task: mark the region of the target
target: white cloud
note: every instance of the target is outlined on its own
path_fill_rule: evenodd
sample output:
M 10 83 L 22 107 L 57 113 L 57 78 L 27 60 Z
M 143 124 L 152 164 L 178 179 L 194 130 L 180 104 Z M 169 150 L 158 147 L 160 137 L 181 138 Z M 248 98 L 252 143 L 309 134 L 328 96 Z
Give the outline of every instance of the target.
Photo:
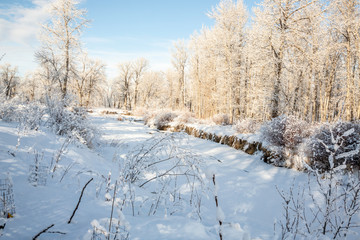
M 49 18 L 49 8 L 52 1 L 46 0 L 32 0 L 32 7 L 26 7 L 18 5 L 1 5 L 0 12 L 0 54 L 6 53 L 6 55 L 2 61 L 2 63 L 7 62 L 19 67 L 20 75 L 23 75 L 28 71 L 35 68 L 36 64 L 34 61 L 34 51 L 38 48 L 39 44 L 37 37 L 41 29 L 41 24 Z
M 0 9 L 0 18 L 1 16 L 0 23 L 0 41 L 9 41 L 17 43 L 24 45 L 28 45 L 34 42 L 41 28 L 41 24 L 49 17 L 49 11 L 48 11 L 51 1 L 39 0 L 32 0 L 33 6 L 28 8 L 19 5 L 9 6 L 9 8 L 4 9 Z

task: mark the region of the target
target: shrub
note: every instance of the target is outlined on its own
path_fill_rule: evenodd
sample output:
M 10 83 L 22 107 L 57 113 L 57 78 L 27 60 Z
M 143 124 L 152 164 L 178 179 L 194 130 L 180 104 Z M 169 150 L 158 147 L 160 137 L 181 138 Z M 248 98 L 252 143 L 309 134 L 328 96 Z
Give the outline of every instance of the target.
M 0 105 L 0 119 L 7 122 L 16 122 L 20 123 L 19 127 L 24 130 L 33 129 L 37 129 L 41 123 L 42 118 L 44 114 L 44 107 L 35 102 L 29 103 L 22 103 L 13 99 L 14 100 L 9 100 Z
M 238 120 L 234 126 L 233 127 L 236 132 L 241 133 L 254 133 L 260 129 L 260 123 L 253 119 L 248 118 L 246 119 Z
M 261 133 L 265 140 L 271 144 L 280 147 L 284 147 L 292 149 L 296 148 L 302 140 L 310 135 L 310 126 L 304 121 L 298 119 L 292 116 L 287 116 L 284 115 L 277 117 L 266 123 L 261 127 Z
M 152 125 L 154 124 L 152 124 L 156 115 L 156 113 L 151 111 L 146 111 L 143 115 L 144 124 L 149 126 Z
M 48 100 L 47 102 L 48 106 L 46 110 L 48 115 L 47 124 L 56 134 L 69 137 L 78 140 L 89 147 L 92 147 L 94 138 L 97 134 L 96 128 L 92 126 L 87 119 L 87 111 L 83 108 L 74 108 L 70 109 L 65 107 L 64 106 L 63 102 Z
M 163 130 L 168 126 L 170 122 L 174 121 L 174 120 L 178 115 L 175 113 L 174 112 L 162 111 L 155 116 L 154 121 L 154 125 L 157 129 L 162 130 Z
M 173 120 L 179 124 L 190 123 L 194 123 L 196 121 L 195 116 L 195 114 L 190 112 L 183 112 L 181 113 Z
M 230 119 L 228 115 L 226 114 L 217 114 L 212 117 L 213 122 L 218 125 L 229 125 L 230 123 Z
M 313 167 L 317 169 L 327 170 L 334 167 L 344 164 L 352 166 L 359 166 L 360 162 L 360 125 L 355 123 L 347 122 L 339 122 L 333 125 L 327 124 L 322 126 L 309 140 L 307 153 Z

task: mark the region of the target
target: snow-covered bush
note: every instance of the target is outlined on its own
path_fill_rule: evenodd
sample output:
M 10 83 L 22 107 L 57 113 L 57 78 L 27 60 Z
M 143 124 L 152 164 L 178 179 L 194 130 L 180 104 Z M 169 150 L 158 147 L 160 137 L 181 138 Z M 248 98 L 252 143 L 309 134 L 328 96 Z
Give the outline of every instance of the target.
M 359 166 L 360 162 L 360 125 L 355 123 L 347 122 L 339 122 L 332 125 L 328 124 L 323 125 L 310 139 L 308 142 L 308 148 L 307 153 L 313 167 L 318 169 L 327 170 L 334 166 L 336 167 L 343 164 L 350 166 Z
M 154 127 L 155 125 L 157 129 L 162 130 L 168 126 L 177 116 L 178 115 L 174 112 L 167 111 L 163 111 L 159 113 L 158 113 L 155 118 L 154 121 Z
M 226 114 L 217 114 L 212 117 L 212 121 L 217 125 L 229 125 L 230 123 L 230 119 L 228 115 Z
M 74 108 L 70 109 L 65 107 L 63 102 L 49 100 L 46 105 L 48 105 L 46 110 L 48 117 L 46 124 L 53 129 L 54 132 L 59 135 L 72 137 L 72 139 L 76 139 L 89 147 L 93 147 L 93 141 L 97 135 L 97 131 L 95 127 L 91 125 L 87 119 L 87 113 L 85 109 L 81 108 Z
M 36 102 L 26 103 L 21 103 L 15 99 L 11 99 L 0 104 L 0 119 L 7 122 L 19 122 L 21 130 L 29 130 L 36 129 L 40 126 L 42 118 L 44 114 L 44 107 L 40 105 L 40 104 Z
M 167 126 L 168 127 L 170 123 L 174 121 L 174 120 L 178 115 L 178 114 L 172 111 L 168 110 L 160 110 L 158 111 L 148 111 L 144 116 L 144 122 L 146 125 L 155 127 L 160 130 L 164 130 Z
M 171 122 L 174 122 L 178 124 L 190 123 L 194 123 L 196 120 L 194 114 L 190 112 L 177 112 L 169 110 L 159 110 L 157 111 L 147 111 L 143 114 L 143 118 L 145 125 L 156 127 L 157 129 L 162 130 L 170 125 Z
M 178 124 L 192 123 L 196 122 L 195 115 L 194 113 L 188 112 L 181 112 L 177 114 L 179 115 L 174 119 L 174 123 L 175 122 Z
M 152 125 L 154 119 L 156 115 L 156 112 L 154 111 L 147 111 L 143 114 L 143 118 L 144 124 L 149 126 Z
M 309 124 L 292 116 L 287 116 L 283 115 L 273 119 L 262 126 L 260 131 L 265 140 L 269 143 L 275 146 L 288 148 L 292 149 L 296 148 L 298 144 L 302 142 L 304 138 L 308 137 L 310 134 L 310 129 Z
M 261 125 L 258 121 L 255 120 L 250 118 L 245 118 L 247 119 L 238 120 L 235 125 L 233 125 L 234 130 L 239 133 L 245 133 L 243 134 L 250 133 L 254 133 L 258 131 L 260 129 Z

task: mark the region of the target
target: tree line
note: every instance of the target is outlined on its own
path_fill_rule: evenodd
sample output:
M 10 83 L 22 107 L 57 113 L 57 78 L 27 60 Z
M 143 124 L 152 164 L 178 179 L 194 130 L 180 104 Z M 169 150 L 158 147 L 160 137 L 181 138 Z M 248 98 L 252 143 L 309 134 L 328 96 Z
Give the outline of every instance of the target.
M 190 111 L 200 118 L 208 118 L 217 114 L 227 114 L 233 122 L 238 119 L 250 118 L 262 121 L 282 115 L 291 115 L 310 122 L 343 120 L 352 121 L 360 119 L 360 73 L 359 68 L 360 46 L 360 0 L 264 0 L 249 14 L 242 1 L 222 0 L 207 15 L 214 20 L 214 25 L 209 27 L 205 26 L 191 35 L 188 41 L 182 40 L 175 42 L 171 54 L 171 68 L 163 71 L 154 71 L 150 69 L 148 60 L 143 58 L 118 64 L 118 78 L 111 80 L 107 79 L 105 72 L 106 65 L 99 60 L 91 59 L 82 47 L 81 32 L 90 25 L 86 17 L 86 11 L 78 8 L 77 2 L 73 0 L 56 0 L 52 8 L 52 18 L 44 25 L 40 39 L 41 45 L 35 55 L 40 67 L 21 79 L 17 75 L 17 68 L 7 64 L 1 65 L 0 71 L 2 92 L 8 99 L 18 95 L 29 101 L 40 100 L 50 96 L 62 99 L 69 99 L 79 105 L 86 107 L 100 106 L 121 108 L 131 110 L 141 107 L 150 108 L 167 108 Z

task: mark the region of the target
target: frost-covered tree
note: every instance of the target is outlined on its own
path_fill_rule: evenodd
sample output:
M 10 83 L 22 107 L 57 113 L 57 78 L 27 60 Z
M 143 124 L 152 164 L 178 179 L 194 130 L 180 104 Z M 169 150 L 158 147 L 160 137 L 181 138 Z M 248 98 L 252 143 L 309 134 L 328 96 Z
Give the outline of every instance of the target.
M 119 74 L 118 83 L 121 96 L 118 106 L 119 107 L 123 107 L 127 109 L 127 110 L 131 110 L 132 88 L 133 81 L 134 75 L 133 63 L 129 61 L 127 62 L 121 63 L 119 66 Z
M 172 51 L 172 64 L 176 72 L 177 76 L 179 91 L 176 102 L 178 107 L 178 108 L 183 109 L 185 108 L 186 101 L 185 97 L 186 95 L 185 82 L 185 70 L 188 58 L 187 48 L 184 41 L 180 40 L 174 44 L 174 48 Z
M 142 80 L 139 85 L 139 104 L 144 107 L 149 108 L 164 108 L 169 106 L 170 102 L 170 97 L 171 91 L 168 90 L 171 89 L 166 81 L 164 74 L 160 72 L 156 71 L 148 71 L 144 73 Z
M 243 86 L 242 72 L 243 50 L 245 39 L 244 27 L 247 21 L 247 13 L 242 1 L 223 0 L 207 15 L 215 20 L 215 25 L 212 30 L 215 35 L 216 40 L 215 47 L 215 53 L 218 75 L 217 88 L 220 92 L 219 96 L 223 97 L 217 100 L 222 101 L 223 106 L 219 110 L 223 113 L 228 113 L 231 117 L 231 121 L 240 116 L 241 112 L 243 112 L 243 107 L 247 104 L 245 100 L 243 104 L 241 104 L 242 99 L 240 98 L 247 92 L 246 85 Z
M 6 97 L 4 98 L 9 99 L 15 96 L 15 94 L 16 88 L 19 82 L 18 72 L 18 68 L 17 67 L 13 67 L 9 64 L 5 64 L 5 65 L 0 66 L 0 85 L 1 89 L 0 90 L 2 94 Z
M 29 102 L 42 100 L 43 96 L 44 90 L 43 84 L 39 84 L 43 80 L 41 75 L 39 69 L 36 70 L 25 75 L 25 76 L 20 83 L 19 90 L 24 101 L 31 101 Z
M 105 65 L 101 61 L 97 60 L 90 59 L 85 53 L 81 61 L 80 68 L 77 75 L 74 79 L 74 88 L 77 94 L 80 106 L 89 107 L 90 103 L 94 101 L 95 95 L 98 91 L 99 84 L 105 80 Z
M 43 30 L 40 39 L 42 45 L 40 50 L 36 54 L 38 61 L 46 68 L 51 75 L 50 78 L 57 83 L 58 89 L 60 91 L 62 99 L 65 98 L 68 92 L 68 86 L 75 76 L 77 71 L 75 62 L 76 58 L 80 52 L 81 46 L 80 36 L 82 31 L 87 25 L 89 22 L 85 17 L 86 10 L 76 8 L 79 2 L 75 0 L 57 0 L 52 4 L 51 11 L 51 18 L 49 22 L 43 26 Z
M 138 104 L 139 94 L 139 85 L 142 78 L 149 65 L 149 61 L 144 58 L 140 58 L 134 62 L 134 67 L 133 65 L 134 71 L 134 108 L 136 108 Z
M 245 113 L 247 85 L 243 74 L 244 64 L 245 26 L 247 19 L 247 13 L 242 1 L 223 0 L 207 15 L 215 20 L 215 25 L 210 28 L 204 27 L 199 33 L 195 32 L 191 38 L 190 44 L 189 73 L 191 83 L 192 109 L 196 112 L 199 117 L 209 117 L 215 114 L 222 113 L 230 114 L 232 120 L 246 114 Z
M 330 19 L 332 34 L 337 37 L 336 47 L 341 54 L 344 65 L 344 80 L 342 84 L 346 92 L 345 94 L 345 118 L 349 121 L 360 117 L 360 103 L 359 105 L 360 96 L 358 89 L 360 83 L 359 78 L 360 36 L 359 30 L 360 24 L 360 2 L 357 0 L 333 0 L 330 4 Z
M 255 77 L 262 86 L 263 96 L 261 97 L 266 104 L 264 108 L 267 115 L 266 118 L 273 118 L 285 113 L 298 115 L 309 120 L 318 120 L 320 117 L 320 110 L 321 70 L 323 62 L 323 50 L 319 48 L 325 43 L 321 40 L 328 34 L 324 31 L 323 10 L 322 2 L 309 0 L 264 0 L 259 8 L 254 9 L 254 17 L 249 36 L 248 48 L 254 52 L 250 56 L 252 70 Z

